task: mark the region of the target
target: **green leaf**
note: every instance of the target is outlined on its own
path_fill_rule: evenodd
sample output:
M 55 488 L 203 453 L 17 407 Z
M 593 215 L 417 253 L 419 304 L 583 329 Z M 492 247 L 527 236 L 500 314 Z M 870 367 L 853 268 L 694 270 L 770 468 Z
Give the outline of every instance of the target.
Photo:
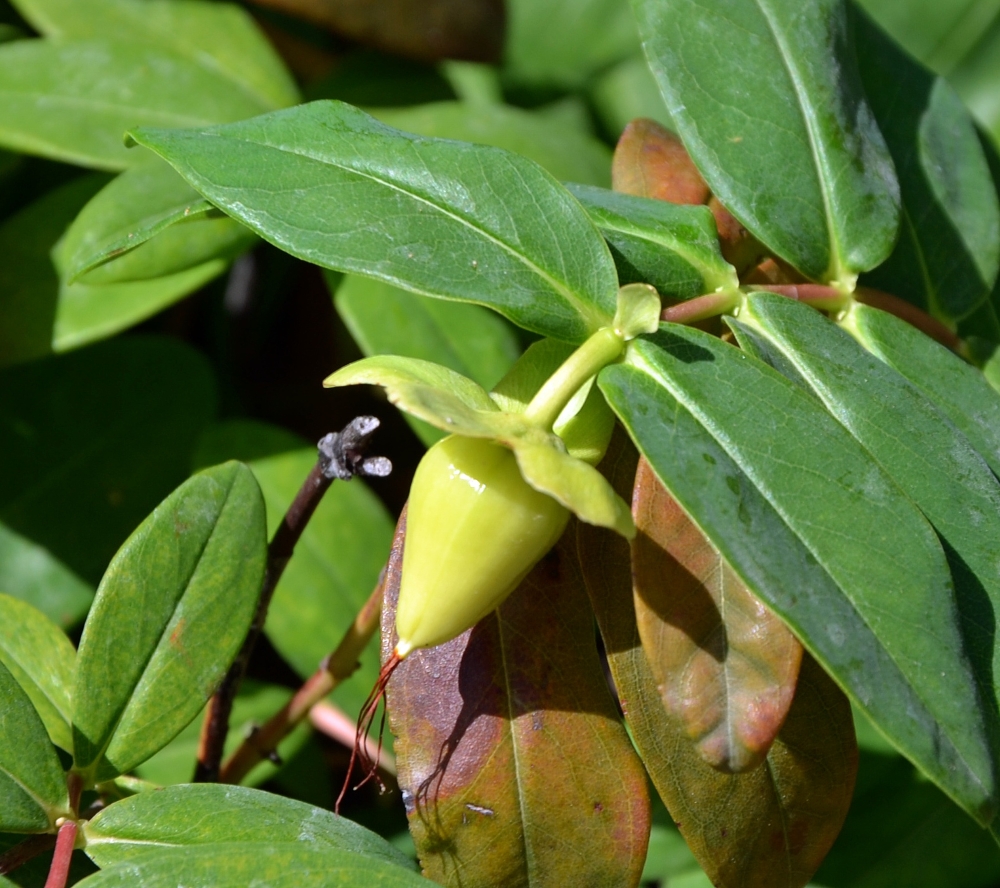
M 948 73 L 962 60 L 991 23 L 995 21 L 1000 9 L 999 0 L 859 0 L 859 4 L 912 55 L 937 72 Z
M 628 363 L 605 368 L 600 379 L 601 388 L 663 483 L 748 586 L 789 624 L 800 640 L 901 751 L 978 820 L 989 822 L 995 805 L 994 770 L 974 675 L 966 656 L 947 561 L 933 530 L 914 505 L 841 425 L 809 395 L 765 365 L 702 332 L 664 324 L 655 340 L 632 343 Z
M 644 861 L 649 822 L 646 780 L 609 695 L 594 642 L 593 623 L 569 534 L 531 571 L 509 598 L 475 627 L 441 646 L 412 652 L 397 668 L 388 687 L 388 704 L 404 801 L 424 874 L 441 884 L 477 888 L 505 885 L 636 885 Z M 396 544 L 387 570 L 383 616 L 383 657 L 391 652 L 403 546 Z M 406 529 L 402 521 L 397 543 Z
M 71 693 L 76 651 L 64 632 L 41 612 L 27 603 L 0 593 L 0 660 L 25 692 L 42 721 L 52 742 L 67 751 L 72 751 L 72 733 L 70 727 L 72 714 Z
M 576 201 L 532 161 L 495 148 L 409 136 L 379 123 L 357 109 L 337 102 L 318 102 L 233 125 L 193 131 L 140 130 L 134 138 L 164 157 L 205 197 L 271 242 L 297 256 L 328 268 L 365 274 L 415 292 L 488 305 L 526 328 L 569 341 L 581 341 L 612 317 L 617 289 L 613 262 L 602 239 Z
M 511 0 L 507 5 L 507 38 L 505 44 L 504 75 L 511 81 L 524 86 L 579 87 L 593 74 L 635 52 L 639 45 L 635 27 L 625 0 Z
M 98 782 L 128 771 L 160 749 L 193 719 L 213 692 L 246 635 L 257 602 L 266 558 L 265 515 L 260 489 L 246 465 L 232 462 L 202 472 L 185 482 L 146 519 L 116 555 L 102 581 L 81 639 L 76 671 L 73 724 L 75 768 Z
M 775 294 L 751 294 L 733 327 L 743 348 L 765 359 L 770 351 L 777 351 L 807 389 L 817 397 L 931 521 L 949 556 L 969 655 L 973 661 L 983 694 L 982 707 L 993 716 L 990 722 L 996 759 L 1000 759 L 1000 720 L 994 689 L 1000 678 L 1000 651 L 994 652 L 992 632 L 988 628 L 1000 603 L 1000 577 L 997 570 L 997 540 L 1000 536 L 1000 482 L 965 437 L 916 386 L 865 349 L 847 333 L 809 307 Z
M 637 626 L 663 705 L 705 762 L 726 773 L 742 773 L 757 767 L 764 759 L 786 719 L 795 691 L 803 649 L 787 627 L 758 600 L 658 481 L 647 461 L 640 459 L 631 500 L 638 533 L 632 551 L 632 576 Z
M 564 126 L 559 121 L 509 105 L 456 102 L 441 102 L 409 108 L 376 110 L 373 115 L 384 123 L 402 130 L 431 138 L 445 138 L 502 148 L 533 160 L 558 179 L 603 186 L 610 185 L 611 153 L 605 145 L 590 135 Z
M 866 348 L 905 377 L 931 400 L 965 436 L 996 474 L 1000 477 L 1000 395 L 991 386 L 981 372 L 901 319 L 882 311 L 856 303 L 841 322 Z
M 1000 877 L 1000 853 L 992 839 L 934 787 L 923 780 L 906 761 L 864 741 L 863 734 L 875 730 L 856 716 L 861 752 L 856 797 L 840 835 L 812 883 L 823 888 L 894 888 L 903 884 L 910 888 L 992 888 Z
M 632 0 L 646 52 L 679 134 L 716 196 L 761 242 L 812 279 L 850 284 L 855 273 L 875 267 L 890 254 L 898 226 L 899 192 L 888 150 L 865 101 L 857 72 L 843 4 L 838 0 L 821 0 L 803 5 L 799 0 Z
M 230 717 L 230 726 L 225 745 L 224 758 L 232 754 L 253 729 L 264 723 L 288 702 L 292 694 L 290 689 L 248 679 L 241 683 Z M 150 758 L 136 767 L 135 774 L 140 778 L 161 786 L 187 783 L 191 780 L 198 754 L 204 711 L 192 721 L 169 743 Z M 282 764 L 265 761 L 260 762 L 243 781 L 246 785 L 257 786 L 275 777 L 284 766 L 292 762 L 309 740 L 312 728 L 307 724 L 301 724 L 278 744 L 277 752 Z
M 888 143 L 900 181 L 902 208 L 900 239 L 888 260 L 863 279 L 862 283 L 890 292 L 947 321 L 962 318 L 988 297 L 1000 267 L 1000 208 L 987 161 L 972 119 L 952 87 L 910 59 L 864 15 L 856 13 L 854 30 L 861 76 L 875 117 Z
M 630 58 L 616 65 L 597 79 L 591 88 L 590 97 L 596 112 L 608 133 L 617 140 L 629 122 L 639 117 L 652 119 L 664 126 L 672 128 L 670 116 L 656 82 L 642 54 Z
M 652 284 L 664 296 L 681 299 L 739 287 L 736 272 L 720 253 L 717 229 L 710 208 L 702 206 L 685 206 L 584 186 L 568 185 L 569 190 L 582 203 L 608 242 L 618 270 L 619 281 L 623 284 L 638 282 Z
M 96 585 L 115 551 L 155 505 L 189 474 L 194 443 L 214 411 L 214 384 L 207 362 L 194 350 L 172 339 L 138 336 L 106 343 L 82 351 L 0 371 L 0 451 L 4 456 L 4 471 L 0 476 L 0 521 L 20 537 L 43 549 L 83 581 Z M 31 564 L 25 563 L 21 586 L 6 585 L 3 591 L 23 598 L 32 587 Z M 53 565 L 39 559 L 38 569 L 51 576 Z M 79 600 L 79 582 L 72 600 Z
M 126 40 L 53 42 L 46 40 L 17 41 L 0 46 L 0 145 L 16 150 L 97 169 L 118 170 L 143 160 L 143 153 L 127 151 L 121 137 L 128 127 L 143 126 L 195 127 L 250 117 L 268 108 L 238 86 L 223 79 L 208 66 L 169 51 Z
M 259 885 L 271 888 L 426 888 L 427 882 L 411 870 L 365 855 L 335 847 L 318 848 L 289 843 L 230 842 L 166 851 L 106 869 L 76 884 L 84 888 L 110 888 L 141 885 L 145 888 L 243 888 L 249 885 Z
M 102 39 L 112 35 L 117 40 L 146 45 L 173 52 L 205 67 L 222 79 L 229 80 L 265 109 L 295 105 L 300 100 L 294 82 L 275 50 L 248 13 L 233 3 L 210 3 L 191 0 L 85 0 L 12 0 L 21 13 L 42 35 L 68 40 Z
M 248 229 L 217 211 L 203 199 L 168 165 L 155 157 L 122 173 L 90 200 L 73 221 L 54 250 L 53 257 L 64 282 L 71 283 L 81 278 L 88 284 L 107 284 L 153 278 L 180 272 L 217 258 L 228 259 L 250 247 L 255 239 Z
M 68 814 L 68 800 L 65 776 L 54 747 L 50 742 L 44 725 L 27 695 L 4 664 L 0 660 L 0 700 L 4 701 L 0 722 L 0 830 L 32 833 L 51 832 L 56 818 Z
M 1000 137 L 1000 99 L 998 99 L 997 84 L 1000 79 L 1000 65 L 998 53 L 1000 49 L 1000 19 L 994 18 L 992 23 L 975 46 L 955 69 L 948 73 L 948 80 L 955 87 L 965 104 L 973 114 L 991 133 L 995 143 Z
M 487 390 L 499 381 L 517 358 L 520 350 L 517 339 L 508 324 L 491 312 L 479 306 L 448 302 L 407 293 L 382 282 L 349 274 L 337 288 L 334 299 L 338 313 L 364 354 L 370 356 L 393 354 L 437 363 L 468 377 Z M 426 423 L 414 421 L 413 425 L 419 437 L 428 446 L 443 436 L 442 432 Z
M 629 546 L 620 538 L 596 528 L 577 526 L 577 550 L 611 670 L 634 741 L 649 774 L 696 857 L 712 875 L 711 882 L 696 868 L 691 876 L 705 880 L 700 885 L 801 888 L 833 842 L 850 802 L 857 759 L 850 709 L 843 695 L 810 657 L 803 658 L 799 689 L 784 725 L 762 766 L 738 775 L 724 774 L 707 764 L 695 750 L 683 726 L 670 717 L 663 703 L 636 625 Z M 635 476 L 636 453 L 625 434 L 616 435 L 601 466 L 621 494 L 628 494 Z M 670 888 L 685 882 L 670 875 Z
M 413 868 L 409 859 L 382 838 L 350 820 L 301 802 L 246 787 L 196 784 L 143 793 L 110 805 L 84 825 L 87 853 L 102 869 L 128 862 L 135 862 L 167 850 L 234 842 L 273 845 L 285 843 L 303 843 L 313 848 L 337 848 L 406 868 Z

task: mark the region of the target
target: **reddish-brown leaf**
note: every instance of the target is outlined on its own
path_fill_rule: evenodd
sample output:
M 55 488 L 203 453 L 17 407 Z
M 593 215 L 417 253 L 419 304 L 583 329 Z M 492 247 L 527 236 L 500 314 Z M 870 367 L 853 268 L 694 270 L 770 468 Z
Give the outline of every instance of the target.
M 505 18 L 503 0 L 343 0 L 251 0 L 256 4 L 302 18 L 366 45 L 419 60 L 432 61 L 448 58 L 494 63 L 499 61 L 503 48 Z
M 388 700 L 400 781 L 424 874 L 442 884 L 469 887 L 563 886 L 637 886 L 644 862 L 650 826 L 646 777 L 617 712 L 598 657 L 592 615 L 581 580 L 571 531 L 496 612 L 455 640 L 433 649 L 414 652 L 400 665 L 389 683 Z M 387 571 L 383 617 L 383 655 L 387 658 L 395 642 L 393 627 L 401 563 L 401 547 L 396 545 Z
M 721 888 L 799 888 L 807 884 L 837 836 L 850 804 L 857 767 L 857 748 L 848 700 L 809 656 L 803 658 L 796 696 L 785 723 L 764 762 L 752 771 L 737 775 L 724 774 L 705 763 L 692 746 L 682 725 L 663 708 L 649 663 L 641 645 L 632 602 L 629 546 L 615 535 L 583 524 L 578 526 L 578 550 L 619 695 L 637 748 L 655 785 L 691 849 L 715 885 Z M 601 466 L 621 495 L 628 495 L 635 474 L 637 454 L 625 435 L 619 429 Z
M 803 649 L 790 630 L 755 597 L 657 479 L 647 462 L 640 458 L 632 503 L 638 534 L 632 548 L 632 571 L 635 608 L 639 632 L 666 711 L 681 724 L 702 759 L 717 769 L 736 774 L 760 765 L 785 720 L 794 693 Z

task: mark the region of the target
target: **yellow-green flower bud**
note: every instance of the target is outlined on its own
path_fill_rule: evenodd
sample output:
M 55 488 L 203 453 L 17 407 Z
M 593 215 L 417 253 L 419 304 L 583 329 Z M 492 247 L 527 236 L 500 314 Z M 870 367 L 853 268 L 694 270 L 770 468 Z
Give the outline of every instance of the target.
M 490 440 L 452 435 L 434 445 L 424 456 L 416 472 L 410 493 L 401 582 L 396 613 L 397 644 L 396 653 L 401 659 L 415 649 L 437 645 L 454 638 L 499 606 L 542 556 L 546 554 L 562 534 L 569 517 L 568 510 L 551 497 L 535 490 L 523 480 L 512 451 Z

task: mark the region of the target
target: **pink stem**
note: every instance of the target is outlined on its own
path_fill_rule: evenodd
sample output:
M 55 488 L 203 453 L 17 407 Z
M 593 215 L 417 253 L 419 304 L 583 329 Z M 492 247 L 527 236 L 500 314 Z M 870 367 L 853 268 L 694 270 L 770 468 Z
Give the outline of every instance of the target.
M 60 826 L 57 836 L 55 850 L 47 879 L 44 888 L 65 888 L 67 882 L 77 834 L 77 823 L 72 820 L 68 820 Z
M 353 747 L 356 737 L 356 725 L 348 716 L 339 709 L 324 701 L 314 705 L 309 712 L 309 719 L 314 728 L 327 736 L 348 747 Z M 391 774 L 396 774 L 396 764 L 392 755 L 383 748 L 379 754 L 378 743 L 366 734 L 364 739 L 366 751 L 369 758 L 377 761 L 380 768 Z
M 844 307 L 847 301 L 843 295 L 834 288 L 826 285 L 803 283 L 805 284 L 787 284 L 757 285 L 746 288 L 752 292 L 769 292 L 799 301 L 812 307 L 826 311 L 835 311 Z
M 713 293 L 697 297 L 664 309 L 661 314 L 661 321 L 683 324 L 690 324 L 722 314 L 734 307 L 737 301 L 731 293 Z

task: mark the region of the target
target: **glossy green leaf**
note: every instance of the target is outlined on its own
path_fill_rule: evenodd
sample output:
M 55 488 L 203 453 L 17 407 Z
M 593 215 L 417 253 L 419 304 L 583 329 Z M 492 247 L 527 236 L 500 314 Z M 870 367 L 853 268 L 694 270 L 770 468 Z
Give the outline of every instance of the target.
M 638 531 L 632 550 L 632 577 L 637 625 L 662 701 L 672 719 L 681 725 L 703 761 L 728 774 L 749 771 L 764 760 L 788 713 L 795 691 L 803 649 L 785 625 L 756 598 L 659 482 L 646 460 L 639 460 L 631 506 Z
M 629 122 L 639 117 L 652 119 L 664 126 L 672 127 L 670 116 L 656 82 L 643 55 L 636 55 L 616 65 L 601 76 L 591 87 L 590 96 L 596 111 L 607 132 L 614 138 L 618 138 Z
M 230 726 L 224 750 L 224 759 L 232 754 L 253 728 L 263 724 L 289 701 L 293 691 L 287 688 L 246 679 L 242 682 L 230 716 Z M 191 780 L 198 754 L 203 717 L 202 712 L 169 743 L 150 758 L 136 767 L 135 774 L 140 778 L 161 786 L 187 783 Z M 277 752 L 282 764 L 264 760 L 259 763 L 242 782 L 249 786 L 258 786 L 275 777 L 286 763 L 291 763 L 309 740 L 311 728 L 308 724 L 302 724 L 278 744 Z
M 997 90 L 997 84 L 1000 79 L 1000 63 L 998 53 L 1000 49 L 1000 18 L 995 18 L 978 42 L 957 67 L 948 73 L 948 80 L 955 87 L 965 104 L 979 121 L 991 132 L 995 143 L 1000 137 L 1000 97 Z
M 348 274 L 336 289 L 335 302 L 338 313 L 364 354 L 370 356 L 391 354 L 421 359 L 445 366 L 471 379 L 488 390 L 502 378 L 519 354 L 519 344 L 510 326 L 494 314 L 479 306 L 448 302 L 405 292 L 380 281 Z M 419 437 L 428 446 L 443 436 L 443 432 L 426 423 L 414 421 L 413 425 Z
M 49 741 L 44 724 L 32 705 L 28 696 L 5 665 L 0 660 L 0 700 L 4 701 L 0 715 L 0 831 L 35 833 L 51 831 L 57 817 L 68 814 L 68 800 L 65 776 L 54 747 Z
M 577 202 L 546 173 L 527 159 L 494 148 L 409 136 L 385 126 L 357 109 L 337 102 L 317 102 L 231 126 L 191 131 L 142 130 L 132 135 L 169 161 L 203 195 L 268 240 L 296 256 L 338 270 L 361 273 L 416 292 L 488 305 L 524 327 L 570 341 L 581 341 L 613 315 L 617 287 L 613 262 L 602 239 Z
M 18 0 L 12 0 L 21 13 L 42 35 L 67 40 L 114 39 L 170 51 L 202 65 L 222 79 L 229 80 L 265 109 L 295 105 L 299 99 L 295 83 L 274 49 L 248 13 L 233 3 L 208 3 L 201 0 Z
M 739 286 L 736 272 L 720 253 L 718 233 L 709 207 L 679 205 L 596 188 L 571 185 L 569 189 L 582 203 L 609 244 L 616 263 L 620 283 L 642 282 L 652 284 L 664 296 L 679 300 L 722 290 L 733 290 Z
M 585 83 L 590 76 L 636 51 L 639 45 L 636 30 L 626 0 L 509 0 L 507 5 L 508 33 L 505 45 L 504 75 L 515 83 L 528 86 L 577 87 Z
M 641 873 L 649 827 L 646 780 L 610 698 L 595 647 L 593 625 L 572 548 L 561 542 L 494 613 L 447 644 L 413 652 L 397 669 L 388 688 L 388 707 L 407 814 L 425 875 L 442 884 L 465 888 L 579 884 L 635 886 Z M 393 630 L 402 561 L 402 544 L 394 546 L 386 577 L 386 604 L 383 610 L 383 656 L 388 656 L 396 640 Z
M 915 506 L 843 427 L 808 394 L 760 362 L 702 332 L 664 324 L 655 341 L 633 343 L 629 362 L 602 370 L 600 386 L 663 483 L 750 589 L 789 624 L 801 641 L 892 741 L 946 792 L 979 820 L 989 822 L 996 802 L 993 763 L 973 671 L 966 655 L 948 565 L 933 530 Z
M 855 798 L 839 838 L 811 884 L 819 888 L 927 888 L 992 888 L 1000 877 L 1000 852 L 987 832 L 982 830 L 935 788 L 922 779 L 906 761 L 867 739 L 875 730 L 855 716 L 861 755 Z
M 891 252 L 898 224 L 899 192 L 889 153 L 864 98 L 848 33 L 842 0 L 821 0 L 803 5 L 799 0 L 632 0 L 646 52 L 679 134 L 717 198 L 763 243 L 810 278 L 850 283 L 855 273 L 877 266 Z
M 963 318 L 988 296 L 1000 267 L 1000 209 L 985 155 L 971 117 L 952 87 L 910 59 L 865 16 L 856 14 L 854 31 L 860 72 L 870 104 L 893 157 L 901 188 L 902 210 L 900 237 L 890 258 L 861 282 L 901 297 L 944 320 Z
M 167 50 L 156 49 L 126 39 L 59 42 L 44 40 L 17 41 L 0 46 L 0 144 L 15 150 L 98 169 L 117 170 L 144 160 L 143 152 L 127 152 L 121 138 L 126 129 L 137 126 L 197 127 L 250 117 L 268 108 L 205 65 Z
M 1000 2 L 996 0 L 859 0 L 859 4 L 913 56 L 939 73 L 948 73 L 961 61 L 1000 12 Z
M 23 553 L 21 586 L 8 585 L 14 577 L 8 573 L 4 591 L 21 598 L 30 593 L 39 576 L 52 575 L 56 568 L 42 557 L 41 548 L 84 582 L 96 585 L 115 551 L 155 505 L 189 474 L 190 458 L 199 434 L 214 412 L 214 385 L 209 366 L 196 351 L 172 339 L 139 336 L 105 343 L 86 350 L 0 371 L 0 451 L 4 456 L 4 471 L 0 476 L 0 523 L 37 548 Z M 80 600 L 79 583 L 65 592 L 68 603 Z M 62 619 L 61 606 L 52 601 L 53 618 Z
M 895 316 L 861 304 L 855 304 L 841 323 L 850 332 L 870 351 L 905 377 L 931 400 L 965 436 L 996 474 L 1000 477 L 1000 396 L 979 371 L 952 352 Z
M 378 110 L 373 113 L 379 120 L 391 126 L 426 137 L 454 139 L 506 149 L 533 160 L 559 180 L 580 182 L 600 186 L 609 186 L 611 154 L 605 145 L 590 135 L 562 125 L 559 121 L 509 105 L 460 102 L 441 102 L 409 108 Z
M 426 888 L 426 881 L 408 869 L 351 851 L 333 847 L 317 848 L 288 843 L 230 842 L 187 848 L 182 851 L 167 851 L 104 870 L 78 883 L 83 888 L 110 888 L 141 885 L 145 888 L 246 888 L 249 884 L 273 888 Z
M 139 794 L 105 808 L 84 826 L 87 853 L 102 869 L 141 859 L 167 850 L 234 842 L 273 845 L 284 843 L 302 843 L 312 848 L 338 848 L 402 867 L 412 867 L 408 859 L 382 838 L 350 820 L 301 802 L 245 787 L 195 784 Z
M 194 718 L 216 687 L 242 643 L 256 606 L 266 558 L 264 505 L 258 485 L 246 465 L 230 462 L 195 475 L 160 504 L 118 552 L 103 578 L 81 639 L 75 678 L 73 727 L 75 768 L 98 781 L 124 773 L 150 757 Z
M 122 173 L 91 199 L 71 224 L 54 250 L 53 257 L 64 282 L 71 283 L 82 277 L 82 282 L 93 285 L 146 279 L 177 273 L 217 258 L 228 259 L 250 247 L 255 239 L 248 229 L 217 211 L 194 191 L 171 167 L 158 159 L 152 158 Z
M 71 694 L 76 651 L 65 633 L 44 614 L 29 604 L 0 593 L 0 660 L 25 692 L 42 721 L 52 742 L 67 751 L 72 751 L 72 736 L 70 725 L 72 715 Z
M 988 629 L 1000 604 L 1000 572 L 997 568 L 996 542 L 1000 535 L 1000 482 L 966 438 L 923 393 L 892 368 L 866 350 L 847 333 L 809 307 L 774 294 L 751 294 L 733 327 L 743 347 L 765 360 L 772 349 L 791 365 L 791 370 L 878 462 L 931 521 L 949 556 L 968 649 L 983 692 L 982 708 L 993 717 L 988 721 L 1000 759 L 1000 721 L 994 689 L 1000 676 L 1000 652 L 994 653 L 993 635 Z
M 712 877 L 710 882 L 697 868 L 689 877 L 725 888 L 800 888 L 809 878 L 834 840 L 849 806 L 857 759 L 848 702 L 812 660 L 804 658 L 798 693 L 785 724 L 762 766 L 742 775 L 726 775 L 706 764 L 694 749 L 683 726 L 669 718 L 636 626 L 628 544 L 604 530 L 578 525 L 577 550 L 616 687 L 637 748 L 652 779 L 693 852 Z M 635 473 L 636 453 L 622 433 L 612 443 L 602 467 L 620 493 L 628 493 Z M 685 884 L 686 875 L 669 878 L 670 886 Z

